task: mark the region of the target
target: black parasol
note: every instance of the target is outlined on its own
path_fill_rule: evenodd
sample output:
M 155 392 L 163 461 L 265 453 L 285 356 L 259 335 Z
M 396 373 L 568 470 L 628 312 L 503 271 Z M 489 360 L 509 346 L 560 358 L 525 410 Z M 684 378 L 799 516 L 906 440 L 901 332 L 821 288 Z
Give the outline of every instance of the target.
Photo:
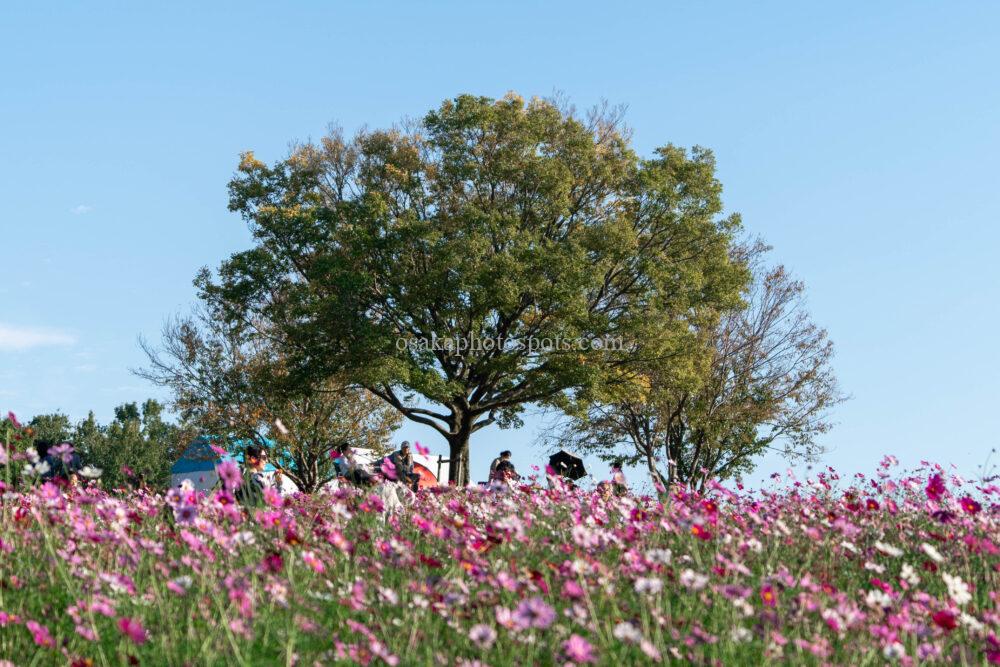
M 549 457 L 549 466 L 554 470 L 555 474 L 575 481 L 585 476 L 586 472 L 583 461 L 581 458 L 569 453 L 564 450 L 561 450 Z

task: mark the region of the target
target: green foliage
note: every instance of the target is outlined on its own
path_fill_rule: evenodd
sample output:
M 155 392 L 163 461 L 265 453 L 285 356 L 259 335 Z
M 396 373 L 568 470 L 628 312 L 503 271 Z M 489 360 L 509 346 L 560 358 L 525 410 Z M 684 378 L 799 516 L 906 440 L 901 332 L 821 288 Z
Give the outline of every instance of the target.
M 770 248 L 758 241 L 734 248 L 734 260 L 749 267 L 753 280 L 744 288 L 742 303 L 697 327 L 696 347 L 681 359 L 648 366 L 641 374 L 643 390 L 629 395 L 600 395 L 576 410 L 559 440 L 572 442 L 577 449 L 593 452 L 606 460 L 647 467 L 655 484 L 665 486 L 675 483 L 704 488 L 708 480 L 735 477 L 752 470 L 758 458 L 769 449 L 791 458 L 814 459 L 821 450 L 816 437 L 830 429 L 829 409 L 843 400 L 832 367 L 833 346 L 825 331 L 814 324 L 805 309 L 803 284 L 793 279 L 782 266 L 768 266 L 764 259 Z
M 66 441 L 70 439 L 73 428 L 70 418 L 67 415 L 59 413 L 51 413 L 53 414 L 39 415 L 33 417 L 29 423 L 34 440 L 39 441 L 47 441 L 57 443 Z
M 687 348 L 694 325 L 737 300 L 747 274 L 729 258 L 731 236 L 740 224 L 737 216 L 722 217 L 721 190 L 710 151 L 664 146 L 644 161 L 634 153 L 617 115 L 601 111 L 582 119 L 550 102 L 510 95 L 500 100 L 465 95 L 449 101 L 408 127 L 362 132 L 348 141 L 338 131 L 270 166 L 246 153 L 230 186 L 231 208 L 249 221 L 256 245 L 224 262 L 215 277 L 205 270 L 196 281 L 202 296 L 233 325 L 263 332 L 287 350 L 292 381 L 342 374 L 363 385 L 412 420 L 435 428 L 451 445 L 453 479 L 467 481 L 469 436 L 490 424 L 515 427 L 526 404 L 564 405 L 571 394 L 632 384 L 632 369 Z M 616 350 L 591 345 L 611 339 L 620 343 Z M 540 349 L 544 341 L 568 343 Z M 434 339 L 452 346 L 432 349 Z M 640 341 L 646 358 L 634 354 Z
M 115 420 L 104 426 L 98 424 L 92 412 L 75 427 L 72 438 L 84 462 L 104 470 L 100 483 L 107 489 L 124 488 L 141 481 L 156 489 L 169 486 L 171 467 L 190 440 L 190 432 L 163 419 L 163 408 L 156 400 L 148 400 L 140 406 L 135 403 L 127 403 L 115 408 Z

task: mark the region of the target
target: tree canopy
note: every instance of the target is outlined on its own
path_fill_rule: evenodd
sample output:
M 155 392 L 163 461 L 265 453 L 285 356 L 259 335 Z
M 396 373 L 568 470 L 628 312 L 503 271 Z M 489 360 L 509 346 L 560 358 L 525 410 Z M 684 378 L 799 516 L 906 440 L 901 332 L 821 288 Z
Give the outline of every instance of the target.
M 452 481 L 467 482 L 470 435 L 488 425 L 515 426 L 526 404 L 559 405 L 596 388 L 629 390 L 643 364 L 688 350 L 696 330 L 736 303 L 746 280 L 746 268 L 731 259 L 730 247 L 739 217 L 722 215 L 721 190 L 710 151 L 665 145 L 643 160 L 635 153 L 618 114 L 602 109 L 583 117 L 553 102 L 510 95 L 498 100 L 464 95 L 444 103 L 418 121 L 383 130 L 364 130 L 348 140 L 340 131 L 295 148 L 288 157 L 269 165 L 246 153 L 230 186 L 230 207 L 249 222 L 255 245 L 223 262 L 215 274 L 205 269 L 196 281 L 204 300 L 216 304 L 228 323 L 271 339 L 287 356 L 290 382 L 310 382 L 340 374 L 363 386 L 411 420 L 434 428 L 450 443 Z

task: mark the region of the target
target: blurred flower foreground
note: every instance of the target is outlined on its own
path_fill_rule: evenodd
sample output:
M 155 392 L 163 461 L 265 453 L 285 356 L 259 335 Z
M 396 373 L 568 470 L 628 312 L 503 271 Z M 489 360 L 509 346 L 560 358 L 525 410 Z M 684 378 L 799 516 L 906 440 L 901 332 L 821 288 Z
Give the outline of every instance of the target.
M 383 489 L 342 488 L 311 496 L 282 497 L 268 491 L 260 507 L 244 509 L 228 490 L 108 495 L 91 480 L 71 488 L 48 483 L 4 487 L 0 528 L 0 655 L 6 664 L 118 665 L 297 664 L 565 665 L 678 663 L 713 664 L 1000 664 L 1000 558 L 1000 508 L 995 485 L 964 481 L 931 464 L 907 474 L 888 457 L 874 477 L 840 478 L 832 469 L 807 480 L 783 480 L 766 492 L 714 486 L 703 496 L 674 491 L 662 498 L 615 493 L 609 484 L 594 492 L 526 485 L 503 492 L 439 488 L 389 507 Z

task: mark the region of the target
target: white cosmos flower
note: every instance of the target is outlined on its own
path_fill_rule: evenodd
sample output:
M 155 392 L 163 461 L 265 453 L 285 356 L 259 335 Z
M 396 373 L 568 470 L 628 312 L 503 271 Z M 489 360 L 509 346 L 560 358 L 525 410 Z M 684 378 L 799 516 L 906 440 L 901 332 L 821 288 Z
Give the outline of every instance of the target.
M 948 593 L 952 600 L 959 606 L 961 606 L 971 601 L 972 597 L 969 587 L 959 576 L 953 576 L 942 571 L 942 578 L 945 582 L 948 589 Z
M 613 630 L 613 636 L 620 641 L 627 643 L 638 643 L 643 637 L 641 631 L 632 624 L 627 622 L 619 622 Z
M 94 466 L 90 465 L 86 465 L 79 471 L 79 475 L 85 478 L 90 479 L 96 479 L 102 476 L 103 470 Z
M 705 575 L 697 573 L 690 569 L 686 569 L 679 575 L 679 582 L 684 586 L 692 590 L 699 590 L 705 587 L 708 582 L 708 577 Z
M 50 467 L 48 463 L 44 461 L 33 464 L 25 464 L 22 472 L 24 477 L 41 477 L 50 471 Z
M 751 631 L 742 626 L 735 626 L 731 632 L 731 637 L 734 642 L 739 643 L 752 639 L 753 635 Z
M 963 611 L 960 616 L 961 623 L 974 632 L 979 632 L 985 627 L 977 618 Z
M 900 658 L 906 655 L 905 647 L 900 642 L 894 642 L 894 643 L 886 645 L 883 650 L 883 656 L 887 659 L 892 660 Z
M 930 544 L 925 542 L 921 544 L 921 548 L 926 555 L 936 562 L 940 563 L 944 560 L 942 555 L 940 553 L 935 547 Z
M 892 545 L 879 541 L 874 544 L 877 550 L 886 555 L 893 557 L 898 557 L 904 554 L 902 550 Z
M 911 586 L 916 586 L 920 583 L 920 579 L 915 570 L 910 564 L 906 563 L 901 567 L 900 578 Z
M 666 565 L 670 563 L 672 558 L 672 551 L 669 549 L 658 549 L 649 550 L 646 554 L 647 559 L 651 562 Z
M 650 595 L 654 595 L 658 593 L 662 590 L 663 584 L 662 580 L 655 578 L 638 578 L 635 582 L 634 587 L 637 592 Z
M 892 600 L 890 596 L 881 589 L 872 589 L 867 593 L 865 601 L 868 606 L 875 608 L 883 609 L 892 606 Z
M 885 567 L 881 565 L 874 563 L 870 561 L 866 561 L 864 565 L 865 569 L 873 571 L 880 574 L 884 573 Z

